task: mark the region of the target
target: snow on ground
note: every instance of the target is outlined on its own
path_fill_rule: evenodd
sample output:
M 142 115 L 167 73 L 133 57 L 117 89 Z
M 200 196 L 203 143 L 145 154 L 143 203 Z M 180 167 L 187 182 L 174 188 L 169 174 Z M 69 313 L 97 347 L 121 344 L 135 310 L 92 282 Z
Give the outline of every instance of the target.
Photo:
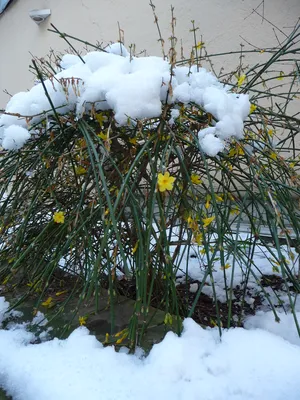
M 193 243 L 189 248 L 189 251 L 183 246 L 175 262 L 177 269 L 177 283 L 186 283 L 186 274 L 193 280 L 200 283 L 206 281 L 201 292 L 212 298 L 216 297 L 222 303 L 228 302 L 226 293 L 231 288 L 235 289 L 238 287 L 243 288 L 247 278 L 247 294 L 244 299 L 250 306 L 254 308 L 254 297 L 262 295 L 261 300 L 264 312 L 270 308 L 270 302 L 274 305 L 289 310 L 290 308 L 290 300 L 287 288 L 283 286 L 275 291 L 269 286 L 264 287 L 265 294 L 262 292 L 262 288 L 258 281 L 264 276 L 273 276 L 282 277 L 282 272 L 278 263 L 279 255 L 275 248 L 269 249 L 257 240 L 251 260 L 247 256 L 243 261 L 233 252 L 226 254 L 226 260 L 227 268 L 224 269 L 222 265 L 219 252 L 216 253 L 215 260 L 212 265 L 211 274 L 207 274 L 207 255 L 203 253 L 204 247 Z M 281 245 L 280 249 L 282 256 L 286 259 L 289 270 L 294 275 L 298 275 L 299 263 L 299 256 L 294 248 L 289 248 L 285 245 Z M 245 233 L 241 233 L 235 239 L 239 241 L 239 247 L 243 246 L 245 254 L 252 254 L 252 245 L 249 239 L 249 235 Z M 59 267 L 71 273 L 75 271 L 67 266 L 69 259 L 67 256 L 59 261 Z M 295 301 L 294 293 L 290 292 L 291 299 L 295 302 L 294 307 L 298 311 L 300 311 L 300 301 L 296 302 Z M 199 287 L 199 283 L 192 283 L 190 287 L 190 292 L 197 292 Z M 170 240 L 176 242 L 178 238 L 175 228 Z M 117 275 L 121 280 L 124 276 L 124 272 L 117 270 Z M 170 246 L 170 255 L 173 256 L 176 246 Z M 128 256 L 128 265 L 133 266 L 133 260 Z M 214 236 L 209 240 L 213 247 L 213 241 L 217 237 Z M 152 238 L 151 246 L 156 246 L 156 241 Z M 157 225 L 153 224 L 155 230 L 158 236 L 158 230 Z M 213 252 L 209 251 L 209 258 L 212 259 Z M 122 259 L 120 258 L 116 261 L 122 265 Z M 250 261 L 247 265 L 245 261 Z M 287 284 L 292 286 L 292 282 Z M 235 300 L 234 293 L 232 299 Z M 179 259 L 179 265 L 176 264 Z M 186 235 L 183 239 L 187 239 Z
M 246 257 L 242 261 L 238 256 L 234 256 L 234 252 L 226 256 L 226 269 L 222 265 L 219 252 L 217 252 L 211 273 L 207 276 L 207 254 L 202 254 L 203 246 L 192 245 L 189 252 L 186 251 L 181 253 L 181 262 L 177 272 L 178 277 L 177 282 L 185 282 L 187 273 L 190 278 L 201 283 L 205 279 L 205 285 L 202 289 L 203 293 L 213 298 L 215 289 L 217 299 L 222 302 L 227 302 L 226 289 L 230 288 L 243 287 L 246 278 L 248 279 L 247 286 L 248 292 L 250 296 L 246 296 L 245 300 L 252 306 L 253 302 L 252 298 L 261 293 L 262 289 L 257 280 L 264 275 L 271 275 L 281 277 L 282 273 L 278 261 L 279 257 L 276 248 L 271 250 L 258 242 L 255 247 L 252 258 Z M 288 267 L 292 274 L 297 274 L 299 266 L 299 256 L 293 247 L 289 249 L 283 244 L 280 249 L 283 257 L 286 259 Z M 286 289 L 274 291 L 267 286 L 264 290 L 268 293 L 269 298 L 274 305 L 282 305 L 289 308 L 290 304 Z M 250 255 L 249 248 L 254 245 L 249 245 L 249 236 L 246 234 L 240 234 L 238 238 L 240 245 L 245 247 L 244 252 Z M 269 304 L 266 298 L 262 298 L 262 302 L 267 308 Z M 211 275 L 213 278 L 214 289 L 212 285 Z M 213 253 L 209 252 L 210 260 Z M 249 268 L 251 268 L 250 274 L 248 274 Z M 195 291 L 195 286 L 191 289 Z M 248 266 L 245 261 L 249 262 Z
M 191 103 L 195 103 L 214 116 L 215 120 L 212 127 L 199 131 L 199 138 L 203 151 L 212 157 L 224 149 L 227 141 L 232 137 L 240 139 L 243 137 L 243 123 L 250 111 L 250 105 L 248 95 L 230 92 L 229 88 L 220 83 L 214 75 L 203 68 L 180 66 L 174 68 L 166 61 L 159 57 L 131 57 L 127 50 L 119 43 L 108 46 L 106 52 L 96 51 L 90 52 L 81 58 L 75 55 L 67 54 L 62 58 L 57 74 L 41 83 L 37 83 L 30 91 L 18 93 L 12 97 L 6 107 L 6 111 L 0 118 L 0 145 L 9 150 L 19 150 L 30 137 L 32 132 L 40 133 L 31 129 L 33 125 L 54 114 L 48 98 L 45 93 L 45 87 L 57 114 L 64 114 L 74 112 L 79 120 L 86 113 L 90 112 L 93 106 L 96 111 L 112 110 L 117 123 L 121 125 L 128 125 L 128 118 L 137 119 L 160 117 L 162 109 L 162 104 L 169 103 L 178 108 L 183 102 L 187 107 Z M 176 110 L 171 116 L 170 125 L 172 125 L 179 114 Z
M 185 319 L 183 335 L 179 337 L 170 332 L 160 344 L 156 344 L 145 358 L 140 348 L 136 355 L 128 355 L 124 346 L 118 354 L 113 347 L 104 348 L 100 342 L 83 327 L 78 328 L 65 340 L 54 339 L 49 341 L 48 332 L 44 326 L 45 320 L 42 314 L 37 315 L 32 322 L 15 323 L 12 319 L 0 332 L 0 385 L 16 400 L 78 400 L 84 398 L 88 400 L 101 399 L 108 400 L 149 399 L 183 400 L 187 399 L 222 400 L 234 399 L 239 400 L 282 400 L 286 398 L 298 400 L 300 396 L 300 383 L 298 376 L 300 365 L 300 341 L 293 316 L 290 312 L 284 313 L 282 308 L 277 310 L 280 321 L 276 322 L 272 312 L 259 310 L 254 316 L 247 317 L 244 324 L 245 328 L 234 328 L 223 331 L 221 341 L 217 328 L 204 330 L 191 319 Z M 184 271 L 188 262 L 190 276 L 199 281 L 203 279 L 205 271 L 201 257 L 201 250 L 198 246 L 191 248 L 190 257 L 183 258 L 181 268 Z M 274 274 L 274 256 L 264 246 L 256 246 L 253 261 L 258 267 L 258 274 Z M 224 271 L 230 281 L 233 266 L 222 271 L 220 261 L 216 259 L 213 275 L 216 282 L 217 297 L 222 300 L 225 296 L 224 281 Z M 20 317 L 15 313 L 8 313 L 9 304 L 0 296 L 0 326 L 9 318 Z M 234 273 L 234 285 L 240 284 L 244 278 L 245 272 L 242 266 L 236 266 Z M 288 294 L 282 292 L 283 306 L 289 311 Z M 249 280 L 254 294 L 260 288 L 253 278 Z M 300 303 L 295 301 L 296 318 L 300 321 Z M 288 259 L 288 250 L 283 246 L 281 250 Z M 43 343 L 33 344 L 38 339 Z M 228 263 L 232 263 L 232 259 L 228 258 Z M 280 277 L 280 271 L 275 273 Z M 33 331 L 32 324 L 36 327 Z
M 96 400 L 136 400 L 145 399 L 184 400 L 188 399 L 223 400 L 233 399 L 238 400 L 281 400 L 285 399 L 298 400 L 300 393 L 300 381 L 298 377 L 300 366 L 300 347 L 290 343 L 296 341 L 287 334 L 292 326 L 290 318 L 284 321 L 284 325 L 278 324 L 277 335 L 256 328 L 257 324 L 253 318 L 249 330 L 238 328 L 224 330 L 220 341 L 217 329 L 203 329 L 190 319 L 185 319 L 182 337 L 170 332 L 161 343 L 155 345 L 146 358 L 141 351 L 134 355 L 126 354 L 126 351 L 116 352 L 113 347 L 104 348 L 88 331 L 85 327 L 78 328 L 65 340 L 56 339 L 38 344 L 30 344 L 35 338 L 33 333 L 28 332 L 28 327 L 17 325 L 9 330 L 0 330 L 0 385 L 16 400 L 75 400 L 79 399 Z M 0 313 L 5 318 L 7 303 L 0 297 Z M 281 337 L 283 332 L 286 340 Z
M 248 317 L 244 323 L 244 327 L 247 329 L 253 329 L 258 328 L 270 332 L 283 338 L 287 340 L 291 343 L 300 346 L 300 339 L 299 335 L 297 331 L 296 325 L 293 313 L 285 313 L 282 311 L 277 312 L 280 321 L 277 322 L 272 311 L 265 312 L 261 311 L 257 311 L 256 315 Z M 297 319 L 297 322 L 300 322 L 300 312 L 296 312 L 295 315 Z

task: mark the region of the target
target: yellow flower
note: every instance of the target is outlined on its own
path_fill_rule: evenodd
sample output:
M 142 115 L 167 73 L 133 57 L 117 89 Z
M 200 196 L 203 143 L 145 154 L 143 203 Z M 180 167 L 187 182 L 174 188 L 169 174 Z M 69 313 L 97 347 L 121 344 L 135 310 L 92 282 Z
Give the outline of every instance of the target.
M 139 242 L 139 241 L 138 239 L 135 245 L 132 250 L 132 254 L 135 254 L 138 248 Z
M 213 327 L 217 327 L 218 325 L 218 324 L 214 319 L 210 318 L 210 323 L 212 326 Z
M 53 298 L 51 297 L 47 297 L 49 298 L 42 303 L 40 304 L 43 306 L 47 308 L 51 308 L 56 304 L 53 302 Z
M 203 234 L 198 232 L 199 233 L 194 234 L 194 242 L 200 246 L 202 245 L 203 241 Z
M 63 224 L 65 219 L 64 214 L 64 212 L 62 211 L 58 211 L 60 212 L 55 212 L 53 216 L 53 219 L 55 223 L 59 223 Z
M 235 146 L 231 148 L 228 154 L 228 157 L 232 158 L 232 157 L 241 155 L 242 157 L 245 153 L 242 147 L 238 144 L 235 145 Z
M 77 143 L 80 148 L 85 148 L 86 147 L 86 143 L 85 139 L 81 138 L 82 139 L 79 139 Z
M 187 219 L 188 227 L 194 231 L 196 231 L 198 229 L 198 225 L 197 221 L 195 221 L 190 215 Z
M 169 172 L 165 172 L 164 174 L 160 173 L 158 175 L 158 188 L 160 192 L 163 192 L 167 190 L 172 190 L 173 188 L 174 182 L 176 178 L 170 176 Z
M 83 166 L 79 166 L 75 168 L 75 171 L 76 175 L 83 175 L 87 173 L 87 171 Z
M 68 292 L 67 290 L 63 290 L 63 291 L 56 292 L 55 296 L 56 294 L 56 296 L 60 296 Z
M 40 286 L 41 286 L 41 282 L 40 280 L 36 282 L 28 282 L 27 285 L 28 287 L 33 288 L 36 293 L 38 293 L 42 292 L 42 290 Z
M 86 324 L 88 317 L 86 316 L 80 316 L 79 318 L 79 322 L 80 326 L 86 325 Z
M 205 43 L 201 41 L 202 42 L 198 42 L 196 46 L 195 46 L 198 50 L 204 47 Z
M 225 270 L 230 268 L 232 266 L 228 263 L 227 263 L 223 266 L 221 266 L 221 270 Z
M 50 168 L 51 164 L 51 161 L 45 157 L 42 157 L 42 161 L 44 162 L 46 169 Z
M 200 178 L 197 174 L 192 174 L 190 178 L 192 183 L 196 185 L 198 185 L 202 183 L 201 179 Z
M 137 143 L 137 138 L 135 137 L 133 138 L 129 138 L 129 142 L 134 145 Z
M 166 141 L 170 139 L 171 136 L 169 135 L 162 135 L 161 138 L 162 141 Z
M 272 267 L 272 271 L 275 273 L 279 273 L 280 271 L 278 267 L 273 265 Z
M 7 284 L 10 278 L 9 274 L 3 281 L 2 284 L 5 285 Z
M 106 140 L 104 141 L 108 140 L 108 134 L 106 133 L 100 132 L 102 133 L 97 134 L 97 136 L 103 140 Z
M 109 333 L 106 333 L 105 335 L 105 339 L 103 343 L 104 344 L 108 344 L 109 342 Z
M 108 149 L 106 150 L 110 150 L 110 145 L 112 142 L 109 138 L 109 131 L 106 132 L 108 133 L 100 132 L 101 133 L 97 134 L 97 138 L 98 137 L 104 141 L 105 147 Z
M 172 316 L 170 313 L 166 313 L 165 315 L 164 322 L 165 325 L 172 325 L 173 321 Z
M 233 215 L 238 215 L 240 212 L 238 207 L 236 206 L 234 207 L 230 210 L 230 214 Z
M 280 73 L 278 77 L 277 76 L 277 80 L 282 80 L 284 76 L 284 72 L 282 71 L 280 71 Z
M 116 343 L 117 345 L 122 343 L 126 338 L 128 335 L 124 336 L 117 340 Z
M 204 218 L 202 221 L 203 222 L 203 226 L 204 228 L 209 226 L 215 219 L 215 216 L 211 216 L 213 217 Z
M 234 147 L 232 148 L 231 148 L 228 154 L 228 157 L 232 158 L 233 157 L 236 155 L 236 148 Z
M 101 113 L 95 115 L 95 119 L 97 120 L 100 126 L 103 126 L 103 122 L 107 120 L 107 117 L 105 116 Z
M 240 76 L 239 76 L 237 84 L 238 84 L 238 87 L 240 87 L 244 82 L 246 78 L 246 75 L 244 74 Z
M 235 199 L 233 195 L 229 192 L 228 193 L 228 197 L 231 201 L 235 201 Z
M 116 344 L 120 344 L 128 337 L 128 333 L 129 333 L 127 328 L 123 329 L 125 330 L 120 331 L 117 333 L 115 335 L 116 338 L 120 338 L 116 341 Z
M 253 113 L 257 108 L 258 107 L 254 104 L 251 104 L 250 106 L 250 110 L 249 114 Z
M 270 158 L 273 160 L 277 160 L 277 154 L 275 152 L 271 152 L 270 154 Z
M 206 200 L 205 207 L 207 210 L 210 206 L 211 195 L 207 195 Z
M 296 260 L 295 259 L 295 256 L 293 252 L 291 251 L 289 251 L 289 256 L 292 261 Z

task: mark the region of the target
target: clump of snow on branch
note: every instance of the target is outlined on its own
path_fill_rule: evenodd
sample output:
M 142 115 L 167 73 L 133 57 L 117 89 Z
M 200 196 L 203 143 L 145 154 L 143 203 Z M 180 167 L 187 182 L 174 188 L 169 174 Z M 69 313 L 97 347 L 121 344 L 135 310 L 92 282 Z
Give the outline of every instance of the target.
M 11 125 L 4 129 L 3 135 L 2 146 L 6 149 L 12 149 L 16 150 L 21 148 L 26 142 L 30 137 L 30 134 L 27 129 L 23 128 L 22 126 L 16 125 Z
M 63 115 L 74 111 L 78 120 L 93 107 L 96 111 L 113 110 L 116 122 L 120 125 L 127 125 L 128 118 L 137 119 L 160 117 L 164 103 L 173 104 L 183 103 L 187 108 L 193 102 L 214 116 L 214 126 L 199 132 L 199 140 L 204 152 L 210 156 L 214 156 L 224 149 L 227 141 L 234 137 L 239 139 L 243 138 L 243 122 L 249 113 L 250 105 L 248 95 L 232 93 L 229 89 L 219 82 L 215 76 L 203 68 L 180 66 L 174 68 L 171 81 L 171 65 L 160 57 L 131 57 L 125 47 L 119 43 L 113 43 L 106 48 L 106 52 L 94 51 L 86 54 L 82 59 L 78 56 L 69 54 L 64 55 L 60 64 L 60 71 L 52 77 L 44 81 L 44 85 L 58 114 Z M 19 93 L 12 97 L 6 108 L 6 113 L 0 117 L 0 143 L 5 149 L 12 150 L 20 149 L 30 137 L 30 130 L 32 126 L 54 113 L 42 83 L 37 83 L 30 91 Z M 174 116 L 171 116 L 170 125 L 174 123 Z M 172 90 L 168 91 L 171 83 Z

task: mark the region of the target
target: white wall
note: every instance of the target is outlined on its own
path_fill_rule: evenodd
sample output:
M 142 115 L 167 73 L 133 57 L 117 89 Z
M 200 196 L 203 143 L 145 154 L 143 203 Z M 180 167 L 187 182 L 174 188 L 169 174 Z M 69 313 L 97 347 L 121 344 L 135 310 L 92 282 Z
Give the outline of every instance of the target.
M 160 55 L 157 32 L 148 0 L 14 0 L 0 18 L 0 108 L 4 107 L 10 97 L 2 92 L 6 89 L 12 94 L 32 87 L 33 76 L 28 69 L 31 59 L 30 52 L 37 56 L 45 56 L 50 48 L 59 51 L 69 48 L 67 44 L 56 35 L 47 31 L 51 22 L 60 30 L 92 42 L 109 42 L 118 40 L 118 32 L 117 21 L 125 32 L 125 45 L 135 43 L 138 50 L 147 49 L 148 54 Z M 262 0 L 153 0 L 156 4 L 156 9 L 163 36 L 167 40 L 170 35 L 170 3 L 174 6 L 177 19 L 176 34 L 178 39 L 183 39 L 186 57 L 193 43 L 192 35 L 189 31 L 192 18 L 199 28 L 198 35 L 202 34 L 208 50 L 212 52 L 219 52 L 239 49 L 239 45 L 242 41 L 241 36 L 260 48 L 277 44 L 272 26 L 252 11 L 260 4 Z M 265 0 L 264 9 L 265 17 L 287 33 L 300 17 L 300 0 Z M 28 11 L 37 8 L 51 8 L 52 15 L 46 22 L 38 26 L 29 18 Z M 225 68 L 237 66 L 238 56 L 224 59 Z M 262 4 L 257 11 L 263 13 Z M 282 34 L 277 31 L 278 37 L 283 38 Z M 256 61 L 250 58 L 250 62 Z

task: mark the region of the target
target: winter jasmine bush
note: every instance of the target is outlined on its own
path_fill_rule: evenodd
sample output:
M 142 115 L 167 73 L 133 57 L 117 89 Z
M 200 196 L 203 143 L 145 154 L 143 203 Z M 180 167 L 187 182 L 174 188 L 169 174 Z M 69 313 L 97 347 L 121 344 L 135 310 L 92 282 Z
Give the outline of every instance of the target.
M 246 300 L 248 279 L 259 280 L 260 271 L 253 261 L 254 246 L 263 244 L 272 255 L 275 269 L 281 273 L 293 311 L 294 292 L 290 293 L 290 283 L 299 292 L 297 261 L 299 246 L 299 115 L 289 115 L 289 105 L 299 97 L 299 70 L 296 60 L 299 55 L 299 24 L 278 48 L 264 49 L 269 59 L 250 68 L 240 65 L 234 73 L 226 74 L 222 71 L 218 78 L 201 66 L 213 57 L 207 54 L 204 43 L 196 41 L 189 60 L 176 61 L 176 39 L 173 31 L 169 57 L 134 57 L 120 42 L 103 49 L 96 45 L 84 57 L 76 53 L 55 58 L 55 63 L 32 60 L 39 83 L 28 92 L 13 96 L 0 120 L 0 134 L 3 150 L 0 162 L 1 178 L 1 197 L 0 216 L 1 228 L 0 273 L 3 284 L 27 285 L 28 293 L 38 293 L 37 307 L 44 300 L 62 312 L 65 304 L 56 304 L 45 295 L 57 270 L 62 268 L 77 278 L 70 296 L 80 293 L 78 307 L 83 300 L 94 299 L 96 311 L 99 297 L 108 286 L 108 305 L 111 311 L 111 326 L 114 333 L 114 305 L 117 299 L 120 280 L 135 280 L 135 303 L 128 329 L 121 337 L 132 346 L 138 343 L 151 322 L 150 304 L 154 304 L 165 311 L 165 324 L 170 327 L 175 322 L 175 329 L 180 333 L 182 317 L 192 315 L 204 285 L 209 284 L 216 308 L 216 324 L 222 327 L 214 280 L 216 265 L 222 270 L 228 310 L 227 327 L 233 325 L 234 271 L 241 268 L 243 275 L 241 304 Z M 183 275 L 188 285 L 188 260 L 192 248 L 204 273 L 192 306 L 187 304 L 177 295 L 176 278 Z M 276 309 L 262 285 L 260 294 L 276 314 Z M 249 233 L 246 239 L 240 236 L 242 224 L 249 226 Z M 286 75 L 280 71 L 282 61 L 288 62 L 290 67 Z M 288 250 L 288 258 L 283 255 L 280 245 L 283 237 Z M 268 240 L 260 233 L 265 226 L 270 231 Z

